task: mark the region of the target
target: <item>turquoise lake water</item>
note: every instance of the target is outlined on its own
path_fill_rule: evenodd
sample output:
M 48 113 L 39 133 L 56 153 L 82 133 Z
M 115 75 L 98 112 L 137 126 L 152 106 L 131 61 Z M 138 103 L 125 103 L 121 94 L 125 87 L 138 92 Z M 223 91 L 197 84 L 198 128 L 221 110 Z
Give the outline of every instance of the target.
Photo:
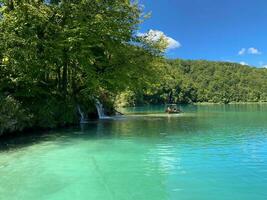
M 128 115 L 120 118 L 91 122 L 85 126 L 45 133 L 38 136 L 19 137 L 15 140 L 0 141 L 0 199 L 7 200 L 123 200 L 208 200 L 267 200 L 267 104 L 250 105 L 214 105 L 182 106 L 184 113 L 177 115 L 170 115 L 162 113 L 163 107 L 158 106 L 139 108 L 123 109 Z

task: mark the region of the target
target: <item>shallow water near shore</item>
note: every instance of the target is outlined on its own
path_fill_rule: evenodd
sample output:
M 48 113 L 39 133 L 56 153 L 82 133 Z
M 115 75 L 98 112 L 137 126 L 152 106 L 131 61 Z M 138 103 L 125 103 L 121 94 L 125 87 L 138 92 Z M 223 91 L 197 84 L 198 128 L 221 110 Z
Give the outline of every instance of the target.
M 267 104 L 235 105 L 199 105 L 181 106 L 183 113 L 176 115 L 170 115 L 163 113 L 164 107 L 156 106 L 122 109 L 126 115 L 122 117 L 99 121 L 94 121 L 80 127 L 51 132 L 37 136 L 20 137 L 16 139 L 7 141 L 0 141 L 0 199 L 15 200 L 46 200 L 76 199 L 83 200 L 129 200 L 133 199 L 144 200 L 173 200 L 196 199 L 201 200 L 212 199 L 223 200 L 227 199 L 258 200 L 264 200 L 267 196 Z

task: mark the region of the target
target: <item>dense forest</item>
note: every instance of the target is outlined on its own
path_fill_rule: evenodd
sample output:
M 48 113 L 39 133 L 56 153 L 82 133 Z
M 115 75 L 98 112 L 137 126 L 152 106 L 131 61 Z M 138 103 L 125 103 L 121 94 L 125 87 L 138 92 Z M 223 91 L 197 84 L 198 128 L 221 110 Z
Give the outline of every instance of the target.
M 157 81 L 142 90 L 130 90 L 123 93 L 117 98 L 118 105 L 125 106 L 148 104 L 179 103 L 195 103 L 199 102 L 222 103 L 247 102 L 267 102 L 267 69 L 263 68 L 257 68 L 248 66 L 244 66 L 240 64 L 227 62 L 214 62 L 202 60 L 196 61 L 175 59 L 177 60 L 167 60 L 161 61 L 161 75 Z
M 163 55 L 167 45 L 163 37 L 156 41 L 151 41 L 145 36 L 138 36 L 138 26 L 147 18 L 139 4 L 128 0 L 85 0 L 81 1 L 71 0 L 0 0 L 0 134 L 23 130 L 27 128 L 51 128 L 79 123 L 80 110 L 88 117 L 96 115 L 95 100 L 100 100 L 110 114 L 115 113 L 115 105 L 126 105 L 155 104 L 171 102 L 182 103 L 205 102 L 251 102 L 267 101 L 267 69 L 258 69 L 231 63 L 225 63 L 201 61 L 166 60 Z

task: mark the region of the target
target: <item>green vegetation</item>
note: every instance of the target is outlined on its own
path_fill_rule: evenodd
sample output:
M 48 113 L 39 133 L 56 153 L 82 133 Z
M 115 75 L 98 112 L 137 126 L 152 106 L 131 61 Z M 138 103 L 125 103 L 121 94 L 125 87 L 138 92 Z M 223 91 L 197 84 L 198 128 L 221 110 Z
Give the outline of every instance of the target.
M 213 62 L 201 60 L 197 61 L 183 60 L 166 60 L 161 63 L 161 75 L 157 81 L 142 90 L 128 91 L 121 94 L 117 100 L 119 105 L 157 104 L 160 104 L 168 102 L 179 103 L 192 103 L 201 102 L 220 103 L 243 102 L 267 102 L 267 69 L 259 68 L 255 68 L 234 63 L 224 62 Z
M 8 96 L 3 99 L 0 99 L 0 109 L 1 113 L 0 118 L 0 135 L 5 132 L 12 132 L 18 130 L 23 130 L 24 128 L 29 127 L 33 124 L 31 124 L 32 117 L 25 109 L 21 108 L 21 107 L 20 103 L 16 101 L 16 100 L 9 96 Z
M 113 105 L 116 96 L 127 88 L 138 88 L 145 85 L 152 79 L 146 74 L 156 73 L 155 60 L 159 59 L 164 47 L 163 43 L 150 43 L 144 39 L 136 36 L 138 25 L 145 17 L 137 3 L 133 3 L 129 0 L 115 0 L 111 1 L 101 0 L 85 0 L 81 1 L 69 0 L 53 0 L 49 1 L 35 0 L 1 0 L 0 5 L 0 87 L 1 105 L 0 109 L 1 123 L 1 132 L 20 130 L 26 127 L 42 127 L 47 128 L 61 126 L 78 122 L 79 118 L 77 110 L 78 105 L 86 114 L 95 112 L 94 103 L 97 98 L 107 105 Z
M 78 107 L 87 115 L 96 113 L 95 106 L 96 99 L 100 99 L 107 109 L 108 114 L 114 112 L 114 105 L 134 105 L 147 103 L 152 104 L 171 102 L 189 103 L 196 102 L 221 102 L 226 103 L 243 101 L 267 101 L 266 70 L 252 68 L 235 64 L 200 61 L 165 60 L 162 56 L 167 44 L 162 38 L 158 41 L 150 41 L 145 37 L 137 36 L 138 25 L 146 18 L 138 4 L 128 0 L 85 0 L 81 1 L 69 0 L 53 0 L 49 1 L 35 0 L 0 0 L 0 134 L 22 130 L 26 128 L 51 128 L 78 123 L 79 117 Z

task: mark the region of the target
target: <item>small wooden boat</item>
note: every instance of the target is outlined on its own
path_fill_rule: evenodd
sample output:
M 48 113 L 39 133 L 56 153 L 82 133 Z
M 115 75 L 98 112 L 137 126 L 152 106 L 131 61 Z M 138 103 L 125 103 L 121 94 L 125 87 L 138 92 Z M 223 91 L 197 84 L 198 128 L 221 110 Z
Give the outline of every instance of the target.
M 181 111 L 178 107 L 177 109 L 177 105 L 175 104 L 167 104 L 166 107 L 165 112 L 169 114 L 176 114 L 181 113 Z
M 181 111 L 179 110 L 172 110 L 170 111 L 165 111 L 169 114 L 174 114 L 181 113 Z

